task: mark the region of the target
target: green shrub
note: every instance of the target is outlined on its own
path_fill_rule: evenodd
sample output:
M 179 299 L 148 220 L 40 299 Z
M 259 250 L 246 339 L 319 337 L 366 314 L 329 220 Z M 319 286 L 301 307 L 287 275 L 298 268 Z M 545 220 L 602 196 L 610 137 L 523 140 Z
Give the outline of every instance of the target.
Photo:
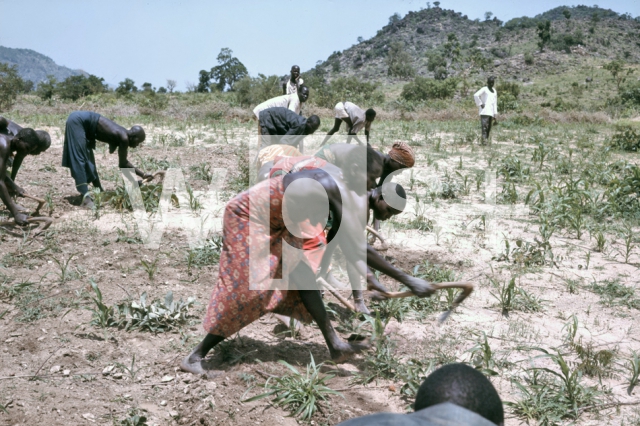
M 87 77 L 83 75 L 79 75 L 77 76 L 71 76 L 56 85 L 55 92 L 63 99 L 77 100 L 78 99 L 89 95 L 103 93 L 108 89 L 103 77 L 102 79 L 94 75 L 90 75 Z
M 524 54 L 524 61 L 526 65 L 533 65 L 534 63 L 534 57 L 532 53 L 528 52 Z
M 4 111 L 10 109 L 13 105 L 19 93 L 24 92 L 25 82 L 18 74 L 17 66 L 4 63 L 0 63 L 0 111 Z
M 619 90 L 619 95 L 623 103 L 640 106 L 640 81 L 636 81 L 634 82 L 630 82 L 625 85 L 621 86 Z
M 427 68 L 429 71 L 434 73 L 434 78 L 437 80 L 442 80 L 446 79 L 448 75 L 447 68 L 447 61 L 440 53 L 435 53 L 428 55 L 428 61 Z
M 536 27 L 539 20 L 535 18 L 532 18 L 524 16 L 519 18 L 514 18 L 508 21 L 504 24 L 504 28 L 511 31 Z
M 347 100 L 366 108 L 381 104 L 385 101 L 385 96 L 379 89 L 379 84 L 375 82 L 368 82 L 362 81 L 355 77 L 341 77 L 337 78 L 328 84 L 321 73 L 313 73 L 303 76 L 306 85 L 310 86 L 310 93 L 309 102 L 322 107 L 329 108 L 333 108 L 337 103 Z
M 498 111 L 502 112 L 513 111 L 520 111 L 520 106 L 516 98 L 508 92 L 504 94 L 499 96 L 498 101 Z
M 553 50 L 561 51 L 565 51 L 567 53 L 571 53 L 570 47 L 578 45 L 584 44 L 584 38 L 582 32 L 579 30 L 572 34 L 568 33 L 556 36 L 551 39 L 550 45 Z
M 640 166 L 626 164 L 620 175 L 610 180 L 607 184 L 608 188 L 604 194 L 612 211 L 636 213 L 640 207 Z
M 47 81 L 41 81 L 38 85 L 36 92 L 39 97 L 43 100 L 47 100 L 52 98 L 55 93 L 56 87 L 58 83 L 56 78 L 52 75 L 47 76 Z
M 412 58 L 410 54 L 404 50 L 404 43 L 400 42 L 392 42 L 387 56 L 388 75 L 401 78 L 409 78 L 415 76 L 415 70 L 411 64 Z
M 613 148 L 618 150 L 635 152 L 640 149 L 640 132 L 637 132 L 636 129 L 630 126 L 621 126 L 617 128 L 616 134 L 614 134 L 609 142 L 609 146 Z
M 499 83 L 496 87 L 500 95 L 505 95 L 503 94 L 508 93 L 517 99 L 520 93 L 521 87 L 518 83 L 506 81 Z
M 458 80 L 451 78 L 439 81 L 434 79 L 430 79 L 422 77 L 416 77 L 414 81 L 409 83 L 404 86 L 401 94 L 401 98 L 407 101 L 423 101 L 431 99 L 449 99 L 453 97 L 456 91 Z
M 267 76 L 260 74 L 254 78 L 247 76 L 243 78 L 235 84 L 234 88 L 237 101 L 240 105 L 245 106 L 256 105 L 269 99 L 278 96 L 282 94 L 279 77 L 275 75 Z
M 518 83 L 514 82 L 502 82 L 495 87 L 499 94 L 498 99 L 498 111 L 504 112 L 509 111 L 517 111 L 521 109 L 517 101 L 519 97 L 521 87 Z

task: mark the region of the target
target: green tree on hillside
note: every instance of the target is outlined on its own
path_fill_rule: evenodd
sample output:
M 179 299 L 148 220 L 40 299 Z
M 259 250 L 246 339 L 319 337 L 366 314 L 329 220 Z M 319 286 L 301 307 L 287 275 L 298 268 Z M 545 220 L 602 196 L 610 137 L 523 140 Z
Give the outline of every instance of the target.
M 566 28 L 568 29 L 570 28 L 570 24 L 571 12 L 568 10 L 570 9 L 564 9 L 562 12 L 566 22 Z
M 153 88 L 151 83 L 147 82 L 146 82 L 141 85 L 143 92 L 154 92 L 155 90 Z
M 48 75 L 47 80 L 39 83 L 36 92 L 39 97 L 44 100 L 52 99 L 58 82 L 54 75 Z
M 539 38 L 538 45 L 541 51 L 543 51 L 544 47 L 548 44 L 551 39 L 551 21 L 547 20 L 543 22 L 538 22 L 537 27 L 537 34 Z
M 461 51 L 460 44 L 457 37 L 455 33 L 449 33 L 447 36 L 447 42 L 443 44 L 445 55 L 449 59 L 451 63 L 455 63 L 460 55 Z
M 135 86 L 135 82 L 132 79 L 128 78 L 125 78 L 125 80 L 120 82 L 118 86 L 115 91 L 118 95 L 124 95 L 130 93 L 139 91 L 137 90 L 139 89 Z
M 23 92 L 25 86 L 24 81 L 18 74 L 17 65 L 10 65 L 6 63 L 0 63 L 0 111 L 4 111 L 11 108 L 15 102 L 19 93 Z
M 624 62 L 620 60 L 614 60 L 606 64 L 602 67 L 610 72 L 618 90 L 620 90 L 620 86 L 626 81 L 627 76 L 634 72 L 632 68 L 624 69 Z
M 245 66 L 236 58 L 232 56 L 233 54 L 232 50 L 228 48 L 222 48 L 217 58 L 219 65 L 211 69 L 211 79 L 216 83 L 216 87 L 221 91 L 227 90 L 232 91 L 235 83 L 249 74 Z
M 208 92 L 209 90 L 211 75 L 210 73 L 202 69 L 199 73 L 199 80 L 198 85 L 196 89 L 197 92 L 202 93 Z
M 56 85 L 55 92 L 63 99 L 77 100 L 78 99 L 89 95 L 102 93 L 107 90 L 107 86 L 104 81 L 104 78 L 100 78 L 94 75 L 89 75 L 89 77 L 82 75 L 71 76 Z
M 434 78 L 437 80 L 442 80 L 446 79 L 448 75 L 447 66 L 447 62 L 445 58 L 441 54 L 437 53 L 431 53 L 428 57 L 427 68 L 429 71 L 434 73 Z
M 247 76 L 238 81 L 234 87 L 236 98 L 242 106 L 248 106 L 255 105 L 262 102 L 267 99 L 273 98 L 282 94 L 281 90 L 280 79 L 277 75 L 267 76 L 263 74 L 259 74 L 258 77 L 254 78 Z M 307 79 L 305 78 L 305 83 L 307 83 Z
M 404 50 L 404 43 L 396 41 L 391 43 L 387 57 L 388 75 L 403 78 L 413 77 L 415 75 L 415 71 L 411 64 L 412 59 L 409 53 Z

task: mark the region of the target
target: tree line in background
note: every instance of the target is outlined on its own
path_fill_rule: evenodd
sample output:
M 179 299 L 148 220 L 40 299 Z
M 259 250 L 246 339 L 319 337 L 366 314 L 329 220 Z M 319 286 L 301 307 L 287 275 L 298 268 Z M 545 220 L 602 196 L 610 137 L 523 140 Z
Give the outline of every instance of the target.
M 113 92 L 116 96 L 134 98 L 138 104 L 152 113 L 167 108 L 169 99 L 162 95 L 174 92 L 177 84 L 175 80 L 166 80 L 166 87 L 156 88 L 146 81 L 139 89 L 131 78 L 125 78 L 114 90 L 110 89 L 103 79 L 94 75 L 83 75 L 71 76 L 60 82 L 52 77 L 34 87 L 33 82 L 20 78 L 16 67 L 0 63 L 0 111 L 10 109 L 19 94 L 33 92 L 43 100 L 60 99 L 74 101 L 87 96 Z M 407 54 L 401 42 L 391 44 L 387 60 L 388 72 L 411 80 L 403 86 L 397 106 L 412 109 L 429 101 L 451 99 L 458 95 L 467 98 L 480 82 L 450 75 L 452 68 L 464 58 L 456 34 L 450 33 L 445 44 L 430 52 L 427 68 L 434 73 L 434 78 L 415 76 L 415 72 L 407 66 Z M 257 78 L 249 76 L 246 68 L 230 49 L 224 48 L 217 57 L 218 64 L 209 71 L 200 70 L 198 84 L 187 84 L 187 91 L 197 93 L 227 92 L 239 106 L 249 107 L 281 94 L 282 81 L 288 76 L 258 74 Z M 321 66 L 302 74 L 305 84 L 311 88 L 310 103 L 326 108 L 332 108 L 337 103 L 347 99 L 364 106 L 379 106 L 385 102 L 385 96 L 377 82 L 367 82 L 353 76 L 330 78 Z M 624 61 L 617 59 L 605 64 L 618 91 L 617 95 L 607 101 L 611 105 L 630 106 L 635 107 L 640 106 L 640 81 L 628 78 L 633 71 Z M 520 86 L 517 82 L 500 81 L 497 87 L 499 94 L 499 111 L 519 111 Z M 487 62 L 475 57 L 472 50 L 466 60 L 474 61 L 483 70 Z M 567 108 L 566 103 L 557 100 L 547 106 L 559 111 Z

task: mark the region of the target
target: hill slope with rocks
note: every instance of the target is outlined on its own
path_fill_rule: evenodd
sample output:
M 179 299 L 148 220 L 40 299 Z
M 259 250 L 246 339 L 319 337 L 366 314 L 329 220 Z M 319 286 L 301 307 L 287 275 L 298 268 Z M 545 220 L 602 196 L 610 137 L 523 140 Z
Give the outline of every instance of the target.
M 30 49 L 22 49 L 0 46 L 0 61 L 12 65 L 17 65 L 19 75 L 22 79 L 31 81 L 37 84 L 42 81 L 45 81 L 49 75 L 53 75 L 58 81 L 64 81 L 68 76 L 87 74 L 80 70 L 74 70 L 64 66 L 57 65 L 52 59 L 47 56 Z
M 597 7 L 577 6 L 555 8 L 534 17 L 515 18 L 505 23 L 491 15 L 484 21 L 471 19 L 459 12 L 436 7 L 408 13 L 404 18 L 396 14 L 372 39 L 364 40 L 343 51 L 337 51 L 308 72 L 320 74 L 329 80 L 343 76 L 356 76 L 362 79 L 390 84 L 408 80 L 417 75 L 427 77 L 465 76 L 489 72 L 526 81 L 536 75 L 563 72 L 581 63 L 587 58 L 599 58 L 604 61 L 618 58 L 628 63 L 640 63 L 640 19 Z M 549 20 L 548 40 L 541 52 L 539 45 L 538 24 Z M 389 71 L 395 58 L 397 72 Z

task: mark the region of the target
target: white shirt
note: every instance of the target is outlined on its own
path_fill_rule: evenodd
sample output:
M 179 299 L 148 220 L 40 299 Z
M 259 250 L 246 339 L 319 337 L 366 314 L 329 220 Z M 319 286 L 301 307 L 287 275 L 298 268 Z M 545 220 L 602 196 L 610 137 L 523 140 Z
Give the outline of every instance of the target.
M 297 90 L 299 86 L 303 84 L 303 79 L 299 77 L 298 78 L 297 83 L 291 81 L 291 77 L 288 81 L 286 85 L 286 95 L 298 93 L 297 92 Z
M 269 108 L 278 107 L 284 107 L 298 114 L 300 113 L 301 105 L 297 94 L 293 93 L 295 94 L 284 95 L 272 98 L 256 106 L 253 111 L 256 117 L 259 118 L 259 113 L 264 110 Z
M 483 87 L 474 94 L 474 98 L 475 102 L 479 109 L 479 114 L 482 115 L 494 116 L 498 114 L 497 107 L 497 91 L 494 87 L 492 93 L 487 86 Z M 484 104 L 484 109 L 480 106 Z
M 352 122 L 353 126 L 350 133 L 358 133 L 361 129 L 365 127 L 365 123 L 366 119 L 365 115 L 365 111 L 358 106 L 350 102 L 344 102 L 344 107 L 350 118 Z M 364 130 L 369 130 L 368 128 Z

